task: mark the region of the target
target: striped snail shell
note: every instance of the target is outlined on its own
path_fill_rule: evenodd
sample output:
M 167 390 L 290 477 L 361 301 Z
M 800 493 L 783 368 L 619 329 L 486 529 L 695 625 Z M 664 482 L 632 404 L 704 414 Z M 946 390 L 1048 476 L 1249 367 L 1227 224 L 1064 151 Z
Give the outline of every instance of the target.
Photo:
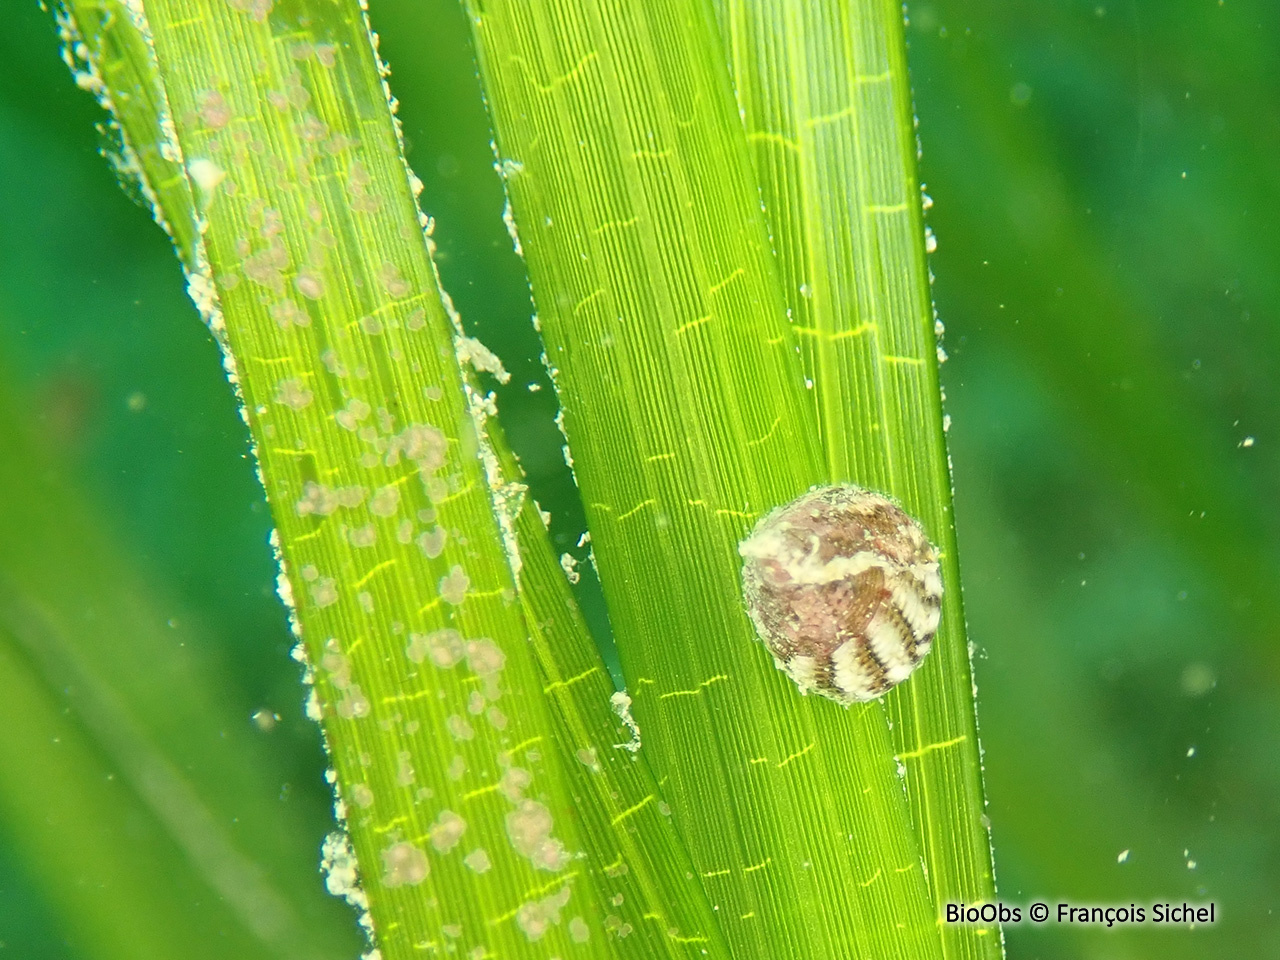
M 908 677 L 929 650 L 940 621 L 942 588 L 937 552 L 918 523 L 887 496 L 849 484 L 820 486 L 764 516 L 740 545 L 744 600 L 758 634 L 775 659 L 775 665 L 789 675 L 803 693 L 814 692 L 845 705 L 875 699 Z

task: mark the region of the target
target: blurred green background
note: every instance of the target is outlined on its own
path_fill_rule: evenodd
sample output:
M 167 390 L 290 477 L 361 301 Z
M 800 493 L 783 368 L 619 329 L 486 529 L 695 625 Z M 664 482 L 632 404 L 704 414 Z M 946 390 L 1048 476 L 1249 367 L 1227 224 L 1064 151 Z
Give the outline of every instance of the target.
M 999 888 L 1004 900 L 1089 903 L 1216 900 L 1221 925 L 1197 932 L 1018 926 L 1006 929 L 1009 958 L 1280 957 L 1280 369 L 1280 227 L 1280 5 L 1271 0 L 1125 0 L 1114 2 L 911 3 L 910 52 L 934 234 L 935 299 L 946 328 L 946 384 L 958 517 Z M 268 515 L 216 349 L 191 307 L 167 239 L 118 186 L 99 154 L 101 112 L 59 63 L 52 18 L 31 3 L 11 3 L 0 38 L 0 656 L 0 958 L 150 957 L 112 923 L 170 925 L 193 941 L 169 955 L 354 957 L 360 947 L 347 908 L 327 897 L 314 863 L 332 819 L 318 730 L 306 720 L 287 625 L 274 594 Z M 498 403 L 562 549 L 573 548 L 581 528 L 540 363 L 525 281 L 501 221 L 502 202 L 462 17 L 453 0 L 374 0 L 372 11 L 435 232 L 442 274 L 467 323 L 515 373 Z M 228 904 L 226 876 L 258 876 L 287 899 L 277 927 Z M 156 769 L 197 792 L 207 819 L 193 840 L 181 805 L 154 787 Z M 245 946 L 245 924 L 287 947 Z M 278 932 L 307 930 L 305 947 Z

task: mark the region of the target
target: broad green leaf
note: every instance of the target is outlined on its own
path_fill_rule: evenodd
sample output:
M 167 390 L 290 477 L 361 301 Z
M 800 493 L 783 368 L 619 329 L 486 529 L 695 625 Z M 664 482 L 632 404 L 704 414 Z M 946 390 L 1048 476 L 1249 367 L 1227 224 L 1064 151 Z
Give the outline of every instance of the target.
M 717 6 L 791 316 L 796 326 L 830 477 L 891 493 L 922 523 L 942 552 L 945 591 L 943 619 L 934 650 L 913 677 L 886 696 L 895 746 L 907 772 L 908 795 L 923 848 L 934 905 L 994 900 L 995 893 L 982 793 L 980 760 L 959 575 L 937 366 L 940 358 L 930 297 L 915 138 L 900 5 L 882 0 L 822 0 L 802 5 L 779 0 L 722 0 Z M 947 957 L 1000 956 L 1002 943 L 992 927 L 941 925 Z
M 737 957 L 938 956 L 941 949 L 883 710 L 877 703 L 844 710 L 829 701 L 801 697 L 754 639 L 739 599 L 737 543 L 757 517 L 826 477 L 814 418 L 759 204 L 758 190 L 710 11 L 695 2 L 490 3 L 468 4 L 506 179 L 591 527 L 592 540 L 642 741 Z

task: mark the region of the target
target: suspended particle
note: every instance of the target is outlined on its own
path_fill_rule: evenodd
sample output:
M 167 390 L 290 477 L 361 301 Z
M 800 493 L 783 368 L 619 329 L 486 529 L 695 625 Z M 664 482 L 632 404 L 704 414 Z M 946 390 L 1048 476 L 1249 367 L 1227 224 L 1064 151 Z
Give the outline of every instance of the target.
M 818 487 L 765 515 L 738 548 L 744 560 L 742 574 L 745 605 L 758 633 L 777 664 L 805 694 L 813 692 L 845 705 L 877 698 L 908 677 L 930 649 L 940 621 L 942 588 L 937 552 L 916 521 L 885 495 L 849 484 Z

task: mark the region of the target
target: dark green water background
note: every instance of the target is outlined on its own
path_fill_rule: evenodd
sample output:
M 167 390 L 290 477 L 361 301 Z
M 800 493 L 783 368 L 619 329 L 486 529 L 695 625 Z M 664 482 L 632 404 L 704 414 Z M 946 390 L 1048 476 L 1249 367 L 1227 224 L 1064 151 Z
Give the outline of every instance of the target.
M 931 260 L 949 360 L 944 366 L 960 540 L 999 886 L 1004 900 L 1089 903 L 1215 900 L 1221 924 L 1200 932 L 1018 926 L 1006 930 L 1009 958 L 1280 958 L 1280 268 L 1280 5 L 1271 0 L 1119 0 L 1109 3 L 947 0 L 911 4 L 910 52 L 937 252 Z M 122 192 L 97 152 L 99 111 L 59 62 L 51 18 L 28 2 L 6 4 L 0 54 L 0 419 L 29 426 L 175 619 L 200 623 L 244 723 L 263 706 L 284 718 L 263 744 L 279 767 L 284 802 L 319 842 L 330 821 L 317 732 L 300 714 L 301 691 L 266 543 L 269 521 L 215 347 L 189 304 L 167 239 Z M 451 0 L 372 0 L 415 169 L 425 182 L 445 281 L 467 322 L 515 374 L 498 403 L 566 550 L 580 527 L 552 422 L 553 396 L 523 389 L 541 374 L 523 274 L 501 222 L 502 203 L 461 16 Z M 72 943 L 41 865 L 16 856 L 12 827 L 0 821 L 0 957 L 86 959 L 94 954 Z M 355 933 L 333 955 L 355 956 Z

